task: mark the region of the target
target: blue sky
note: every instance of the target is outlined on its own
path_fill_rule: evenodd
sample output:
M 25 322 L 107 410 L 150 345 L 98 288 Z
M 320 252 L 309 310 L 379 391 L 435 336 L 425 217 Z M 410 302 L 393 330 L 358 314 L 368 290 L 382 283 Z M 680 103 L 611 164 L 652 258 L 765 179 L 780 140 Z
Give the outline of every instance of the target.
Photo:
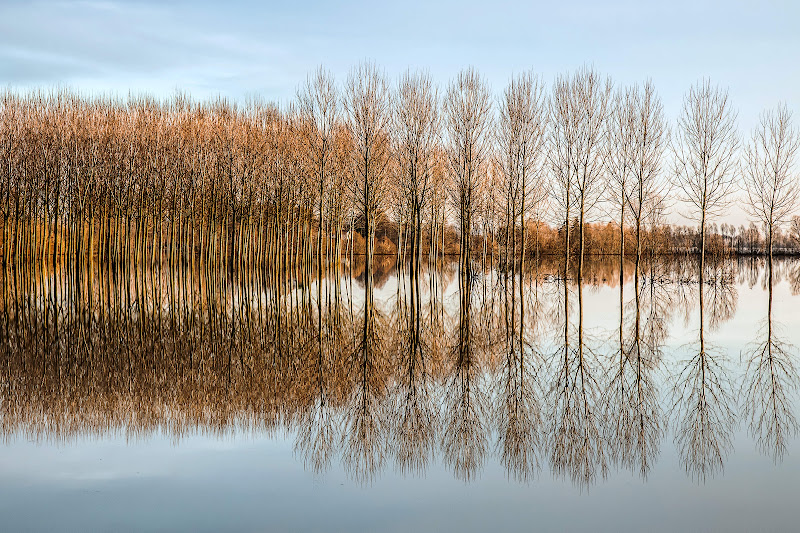
M 726 2 L 680 1 L 647 3 L 637 1 L 516 3 L 497 0 L 446 2 L 308 2 L 69 1 L 33 1 L 1 0 L 0 5 L 0 83 L 20 88 L 66 85 L 90 92 L 114 92 L 124 95 L 130 90 L 169 96 L 177 87 L 201 98 L 219 94 L 237 99 L 256 93 L 280 101 L 289 100 L 308 71 L 323 63 L 342 80 L 351 66 L 365 58 L 375 59 L 393 77 L 407 68 L 425 68 L 443 85 L 463 66 L 474 65 L 485 75 L 498 94 L 512 73 L 532 67 L 547 79 L 587 63 L 610 75 L 617 85 L 653 78 L 671 116 L 677 114 L 682 95 L 691 84 L 705 75 L 729 89 L 743 126 L 754 124 L 760 110 L 783 100 L 796 109 L 800 99 L 800 2 Z
M 800 115 L 800 1 L 723 2 L 683 1 L 646 2 L 629 0 L 591 1 L 510 2 L 499 0 L 439 2 L 407 1 L 402 3 L 289 1 L 280 2 L 111 0 L 107 1 L 0 0 L 0 85 L 23 89 L 65 85 L 89 93 L 113 93 L 124 96 L 131 90 L 166 97 L 179 88 L 200 99 L 220 95 L 240 100 L 252 94 L 286 103 L 294 96 L 298 83 L 319 64 L 324 64 L 342 81 L 352 66 L 365 58 L 374 59 L 393 78 L 409 67 L 427 69 L 442 87 L 464 66 L 475 65 L 499 95 L 511 74 L 531 67 L 550 82 L 556 75 L 589 64 L 612 77 L 617 86 L 652 78 L 663 99 L 668 117 L 673 121 L 679 112 L 682 96 L 691 84 L 704 76 L 729 89 L 743 135 L 756 123 L 760 110 L 784 101 Z

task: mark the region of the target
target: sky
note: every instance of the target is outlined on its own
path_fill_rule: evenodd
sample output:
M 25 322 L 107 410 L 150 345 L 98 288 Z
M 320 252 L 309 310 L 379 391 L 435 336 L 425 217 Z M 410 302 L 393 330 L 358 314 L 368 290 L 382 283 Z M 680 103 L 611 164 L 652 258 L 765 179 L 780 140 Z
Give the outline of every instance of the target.
M 66 86 L 88 94 L 126 95 L 130 92 L 168 97 L 179 89 L 198 99 L 221 96 L 240 101 L 253 94 L 282 103 L 289 102 L 308 73 L 323 64 L 341 83 L 351 68 L 364 59 L 375 60 L 392 79 L 407 69 L 425 69 L 442 88 L 464 67 L 476 66 L 498 96 L 512 75 L 531 68 L 549 82 L 586 64 L 609 76 L 617 87 L 652 79 L 663 100 L 668 119 L 674 123 L 688 87 L 705 77 L 727 90 L 737 111 L 742 138 L 757 124 L 760 111 L 784 102 L 800 116 L 800 1 L 723 1 L 682 0 L 650 2 L 632 0 L 520 2 L 489 0 L 376 2 L 290 1 L 283 2 L 178 0 L 42 1 L 0 0 L 0 86 L 21 90 Z

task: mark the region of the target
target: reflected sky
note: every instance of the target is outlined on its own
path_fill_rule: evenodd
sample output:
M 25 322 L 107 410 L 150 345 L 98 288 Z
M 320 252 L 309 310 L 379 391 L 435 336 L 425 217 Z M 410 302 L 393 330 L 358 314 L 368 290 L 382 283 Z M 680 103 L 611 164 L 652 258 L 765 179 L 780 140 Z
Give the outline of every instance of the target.
M 425 477 L 404 476 L 390 470 L 369 486 L 355 485 L 339 467 L 317 477 L 305 469 L 292 452 L 291 439 L 237 440 L 229 447 L 198 437 L 191 437 L 176 447 L 167 440 L 152 438 L 133 447 L 116 438 L 56 449 L 24 443 L 4 452 L 0 480 L 1 509 L 7 529 L 63 530 L 67 524 L 77 529 L 154 530 L 351 530 L 420 531 L 462 529 L 467 531 L 504 530 L 528 530 L 531 523 L 543 530 L 642 530 L 661 531 L 718 529 L 728 531 L 793 530 L 795 518 L 793 509 L 800 471 L 792 456 L 778 469 L 770 460 L 754 452 L 745 436 L 727 465 L 725 475 L 698 486 L 683 474 L 669 445 L 646 482 L 625 472 L 612 473 L 606 481 L 583 493 L 570 484 L 544 476 L 527 484 L 509 482 L 500 463 L 488 461 L 480 477 L 468 484 L 456 480 L 448 470 L 430 467 Z

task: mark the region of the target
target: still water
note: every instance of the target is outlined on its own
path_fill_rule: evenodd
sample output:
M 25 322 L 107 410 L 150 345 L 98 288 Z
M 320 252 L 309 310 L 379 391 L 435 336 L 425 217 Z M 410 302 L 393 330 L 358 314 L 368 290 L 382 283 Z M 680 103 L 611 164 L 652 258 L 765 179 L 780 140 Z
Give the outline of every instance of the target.
M 797 350 L 800 340 L 800 261 L 727 260 L 711 264 L 701 278 L 692 260 L 661 261 L 620 269 L 613 260 L 590 260 L 581 275 L 552 261 L 529 264 L 522 278 L 479 267 L 467 280 L 452 263 L 424 269 L 416 276 L 381 258 L 373 269 L 374 287 L 358 265 L 320 281 L 274 280 L 264 271 L 222 274 L 197 266 L 74 270 L 59 268 L 3 272 L 0 311 L 0 514 L 3 530 L 247 530 L 335 531 L 484 530 L 795 530 L 800 471 L 797 431 Z

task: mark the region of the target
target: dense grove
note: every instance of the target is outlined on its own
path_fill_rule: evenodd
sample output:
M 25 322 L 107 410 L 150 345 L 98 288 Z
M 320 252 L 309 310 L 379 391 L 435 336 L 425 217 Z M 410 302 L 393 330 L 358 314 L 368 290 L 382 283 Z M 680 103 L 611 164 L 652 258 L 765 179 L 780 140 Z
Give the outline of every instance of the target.
M 792 165 L 797 135 L 787 117 L 790 154 L 786 173 L 790 207 L 779 217 L 758 217 L 747 227 L 712 223 L 740 188 L 755 206 L 757 193 L 781 192 L 778 186 L 747 187 L 752 152 L 732 138 L 723 201 L 697 211 L 698 228 L 666 224 L 667 199 L 679 198 L 691 206 L 694 200 L 684 180 L 692 142 L 686 135 L 668 139 L 660 102 L 651 85 L 613 90 L 609 81 L 586 69 L 558 79 L 550 90 L 530 72 L 514 79 L 495 105 L 481 76 L 468 68 L 441 95 L 426 74 L 405 74 L 394 89 L 375 66 L 367 63 L 355 68 L 341 90 L 324 69 L 312 74 L 298 92 L 297 102 L 285 107 L 258 101 L 236 104 L 223 100 L 196 103 L 181 94 L 169 100 L 90 98 L 66 91 L 0 95 L 0 229 L 3 261 L 31 259 L 145 263 L 202 260 L 206 265 L 270 265 L 276 273 L 330 264 L 349 254 L 392 254 L 416 258 L 465 252 L 464 260 L 473 261 L 477 254 L 500 262 L 538 253 L 613 254 L 624 253 L 729 253 L 796 252 L 800 236 L 800 218 L 793 216 L 797 181 Z M 689 147 L 674 157 L 683 167 L 667 164 L 670 145 Z M 636 133 L 655 124 L 663 130 L 656 141 Z M 580 105 L 585 106 L 592 122 L 581 125 Z M 710 85 L 698 86 L 701 101 Z

